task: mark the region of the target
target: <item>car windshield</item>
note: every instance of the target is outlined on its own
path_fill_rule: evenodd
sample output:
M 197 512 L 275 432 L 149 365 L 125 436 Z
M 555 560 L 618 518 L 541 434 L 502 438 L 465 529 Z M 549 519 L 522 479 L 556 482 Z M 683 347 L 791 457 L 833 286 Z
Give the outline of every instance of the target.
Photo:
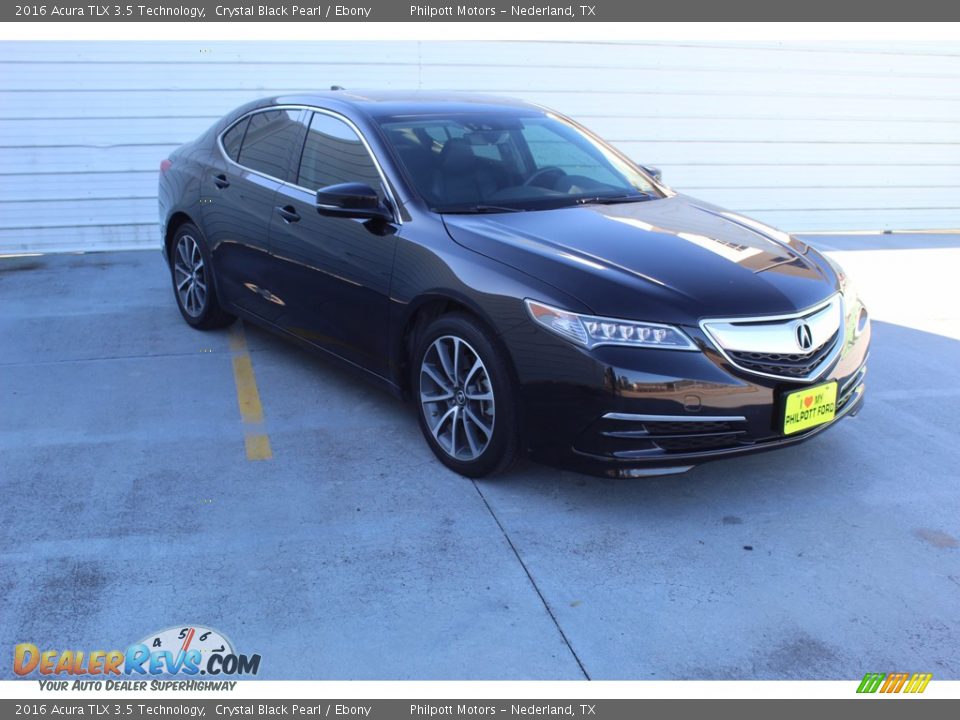
M 662 196 L 643 172 L 611 148 L 570 123 L 550 114 L 513 115 L 476 113 L 382 118 L 379 124 L 411 182 L 433 211 L 445 213 L 470 213 L 539 210 L 583 204 L 644 201 Z

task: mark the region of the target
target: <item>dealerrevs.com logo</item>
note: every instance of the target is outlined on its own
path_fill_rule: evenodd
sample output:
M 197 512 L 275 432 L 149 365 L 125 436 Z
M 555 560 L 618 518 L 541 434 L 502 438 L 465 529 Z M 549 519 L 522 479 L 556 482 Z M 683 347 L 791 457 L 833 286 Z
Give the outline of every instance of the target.
M 21 643 L 15 646 L 13 668 L 15 674 L 22 677 L 37 675 L 48 677 L 113 676 L 255 676 L 259 670 L 261 656 L 257 654 L 247 655 L 237 653 L 228 639 L 218 631 L 200 626 L 177 626 L 152 634 L 122 650 L 108 650 L 42 649 L 33 643 Z

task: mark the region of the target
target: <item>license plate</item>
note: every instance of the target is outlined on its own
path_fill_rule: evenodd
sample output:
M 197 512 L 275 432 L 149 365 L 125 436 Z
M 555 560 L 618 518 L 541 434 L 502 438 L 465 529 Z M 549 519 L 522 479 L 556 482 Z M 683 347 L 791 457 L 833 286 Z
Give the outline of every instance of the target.
M 834 419 L 836 410 L 837 382 L 836 381 L 791 392 L 785 396 L 783 434 L 789 435 L 829 422 Z

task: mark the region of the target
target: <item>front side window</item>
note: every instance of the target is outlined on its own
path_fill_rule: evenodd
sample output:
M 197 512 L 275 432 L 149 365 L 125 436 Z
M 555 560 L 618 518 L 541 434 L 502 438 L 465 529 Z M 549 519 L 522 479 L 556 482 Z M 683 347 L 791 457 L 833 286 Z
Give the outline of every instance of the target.
M 303 150 L 296 183 L 301 186 L 313 190 L 340 183 L 357 182 L 369 185 L 381 193 L 381 178 L 368 151 L 355 131 L 344 121 L 322 113 L 313 113 Z
M 633 202 L 658 198 L 662 196 L 643 172 L 612 149 L 563 119 L 547 114 L 519 112 L 515 113 L 489 113 L 394 117 L 380 118 L 380 127 L 415 188 L 433 210 L 440 212 L 472 212 L 507 210 L 539 210 L 593 202 Z
M 282 109 L 254 113 L 250 115 L 237 162 L 243 166 L 277 179 L 288 180 L 291 158 L 295 150 L 299 149 L 302 127 L 299 121 L 301 109 Z

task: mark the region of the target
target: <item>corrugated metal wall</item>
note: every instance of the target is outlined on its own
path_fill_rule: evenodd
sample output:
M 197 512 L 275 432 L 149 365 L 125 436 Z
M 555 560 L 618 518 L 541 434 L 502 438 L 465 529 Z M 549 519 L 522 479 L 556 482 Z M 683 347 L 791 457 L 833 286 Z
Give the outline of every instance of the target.
M 960 48 L 915 45 L 846 46 L 647 43 L 492 42 L 124 43 L 5 42 L 0 49 L 0 252 L 156 246 L 155 189 L 158 164 L 173 147 L 195 136 L 223 112 L 253 97 L 341 85 L 351 88 L 415 88 L 480 91 L 520 96 L 572 115 L 643 163 L 659 165 L 671 186 L 791 230 L 917 229 L 960 228 Z

